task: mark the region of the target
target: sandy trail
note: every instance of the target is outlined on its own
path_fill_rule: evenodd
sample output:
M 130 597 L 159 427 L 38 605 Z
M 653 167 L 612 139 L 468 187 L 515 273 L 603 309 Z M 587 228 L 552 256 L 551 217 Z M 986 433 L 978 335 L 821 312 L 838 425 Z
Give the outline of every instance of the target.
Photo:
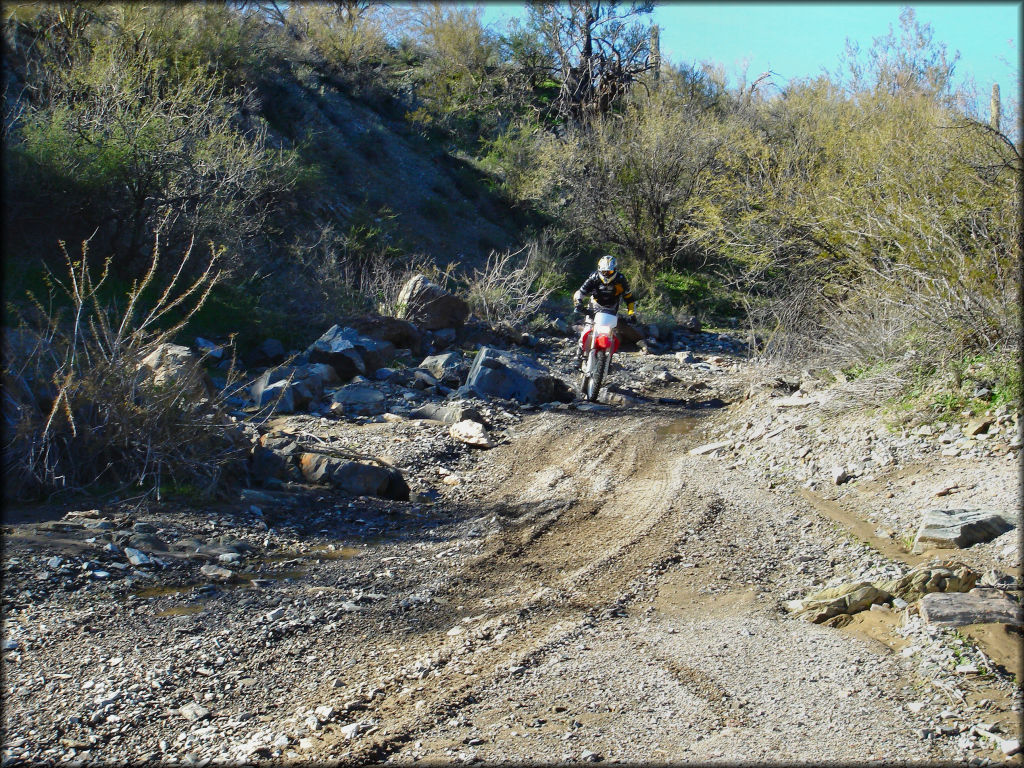
M 360 760 L 543 759 L 594 759 L 594 755 L 620 760 L 929 758 L 939 756 L 929 742 L 921 740 L 902 705 L 914 698 L 909 669 L 881 643 L 787 619 L 774 596 L 794 567 L 784 556 L 806 541 L 813 510 L 796 499 L 773 498 L 734 479 L 727 489 L 701 458 L 690 456 L 683 413 L 621 410 L 591 414 L 553 414 L 527 422 L 514 441 L 491 454 L 489 482 L 479 504 L 503 523 L 480 554 L 451 576 L 440 595 L 458 607 L 457 615 L 420 638 L 421 667 L 412 681 L 407 668 L 379 680 L 371 717 L 378 730 L 354 743 L 332 731 L 317 745 L 328 755 Z

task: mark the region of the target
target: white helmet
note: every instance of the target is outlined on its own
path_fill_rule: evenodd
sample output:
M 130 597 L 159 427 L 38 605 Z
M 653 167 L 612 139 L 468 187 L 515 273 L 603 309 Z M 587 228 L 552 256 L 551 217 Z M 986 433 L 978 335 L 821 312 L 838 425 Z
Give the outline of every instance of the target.
M 614 279 L 617 268 L 617 262 L 614 256 L 606 255 L 599 260 L 598 265 L 597 272 L 602 282 L 608 285 Z

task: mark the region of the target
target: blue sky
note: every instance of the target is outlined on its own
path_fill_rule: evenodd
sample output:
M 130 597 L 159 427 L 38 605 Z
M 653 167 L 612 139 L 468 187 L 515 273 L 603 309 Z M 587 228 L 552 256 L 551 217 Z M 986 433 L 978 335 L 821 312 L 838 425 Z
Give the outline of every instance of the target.
M 1019 2 L 868 3 L 854 2 L 816 3 L 665 2 L 656 4 L 653 19 L 661 28 L 662 56 L 680 65 L 709 62 L 721 65 L 730 76 L 742 70 L 744 63 L 749 63 L 748 82 L 769 70 L 777 74 L 773 81 L 782 86 L 790 79 L 816 76 L 824 70 L 836 71 L 848 37 L 866 51 L 874 37 L 886 35 L 891 24 L 898 34 L 900 9 L 907 5 L 914 8 L 919 22 L 931 24 L 936 41 L 945 43 L 949 53 L 961 51 L 955 74 L 974 79 L 986 103 L 993 83 L 999 83 L 1004 101 L 1018 95 L 1021 7 Z M 522 10 L 523 3 L 485 2 L 484 22 L 490 24 Z

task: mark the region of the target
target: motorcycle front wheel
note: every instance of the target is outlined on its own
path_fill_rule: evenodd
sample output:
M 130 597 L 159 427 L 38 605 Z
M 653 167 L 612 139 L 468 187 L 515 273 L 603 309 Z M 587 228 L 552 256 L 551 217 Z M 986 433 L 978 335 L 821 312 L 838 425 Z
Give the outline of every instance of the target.
M 607 352 L 601 350 L 599 351 L 592 351 L 588 362 L 587 371 L 584 377 L 583 386 L 583 392 L 588 401 L 597 402 L 600 387 L 607 367 L 606 363 Z

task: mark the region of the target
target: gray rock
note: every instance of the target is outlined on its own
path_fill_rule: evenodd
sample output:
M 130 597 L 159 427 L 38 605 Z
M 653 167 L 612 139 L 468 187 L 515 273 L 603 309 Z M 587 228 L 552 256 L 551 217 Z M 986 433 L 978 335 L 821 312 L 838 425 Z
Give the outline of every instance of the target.
M 283 343 L 276 339 L 272 338 L 268 338 L 262 343 L 258 349 L 258 353 L 266 360 L 272 364 L 278 364 L 284 360 L 286 353 Z
M 227 580 L 232 578 L 235 574 L 232 570 L 211 564 L 207 564 L 200 567 L 200 572 L 207 577 L 219 580 Z
M 357 375 L 366 375 L 368 371 L 374 371 L 387 365 L 395 357 L 395 346 L 389 341 L 376 339 L 363 335 L 351 328 L 334 325 L 305 351 L 310 363 L 324 363 L 331 366 L 342 380 L 349 380 Z
M 366 496 L 374 496 L 399 500 L 409 500 L 409 489 L 400 471 L 390 467 L 341 459 L 321 454 L 307 453 L 300 456 L 300 467 L 304 478 L 309 482 L 320 484 L 330 484 L 353 495 Z
M 139 370 L 156 387 L 174 387 L 185 390 L 191 398 L 208 397 L 215 389 L 200 360 L 188 347 L 167 343 L 160 345 L 140 362 Z
M 438 380 L 452 382 L 458 381 L 462 372 L 466 366 L 463 356 L 460 352 L 450 352 L 439 355 L 429 356 L 422 361 L 419 367 L 428 371 Z
M 387 468 L 376 465 L 352 461 L 341 463 L 332 474 L 332 483 L 337 487 L 354 495 L 369 496 L 381 496 L 385 493 L 390 477 Z
M 296 405 L 293 385 L 286 381 L 278 381 L 258 389 L 259 394 L 253 396 L 258 408 L 272 408 L 274 412 L 283 414 L 294 413 Z
M 414 370 L 414 383 L 421 388 L 435 387 L 440 381 L 429 372 L 422 370 Z
M 332 397 L 333 402 L 337 404 L 346 415 L 377 415 L 385 412 L 385 396 L 381 391 L 369 385 L 359 384 L 351 384 L 337 390 Z
M 450 425 L 467 419 L 483 423 L 483 418 L 477 409 L 464 405 L 459 401 L 445 403 L 429 402 L 411 411 L 409 415 L 411 419 L 428 419 L 443 422 Z
M 995 510 L 975 509 L 951 509 L 947 510 L 927 510 L 914 541 L 913 550 L 917 554 L 929 547 L 942 548 L 965 548 L 977 543 L 988 542 L 1011 530 L 1017 526 L 1017 519 L 1012 514 Z
M 569 385 L 554 376 L 543 366 L 528 356 L 483 346 L 479 351 L 467 378 L 466 387 L 480 395 L 491 396 L 527 403 L 549 402 L 553 401 L 570 402 L 575 399 L 575 394 Z
M 256 445 L 253 449 L 250 460 L 250 468 L 253 477 L 264 484 L 269 479 L 282 478 L 286 475 L 288 465 L 288 458 L 280 453 L 260 445 Z
M 284 607 L 279 607 L 271 611 L 266 614 L 266 619 L 269 621 L 276 621 L 280 619 L 285 615 L 286 611 Z
M 158 552 L 166 552 L 170 550 L 168 543 L 159 537 L 151 533 L 136 533 L 129 538 L 127 543 L 133 548 L 141 551 Z
M 311 363 L 306 365 L 280 367 L 267 370 L 251 385 L 250 392 L 257 405 L 262 408 L 278 396 L 282 389 L 287 389 L 292 401 L 292 409 L 304 409 L 322 396 L 324 387 L 338 384 L 341 380 L 333 367 L 324 363 Z M 291 385 L 284 385 L 288 380 Z
M 334 470 L 341 465 L 342 461 L 324 454 L 310 453 L 304 453 L 299 458 L 299 465 L 303 478 L 310 483 L 319 484 L 326 484 L 330 483 Z
M 356 722 L 341 727 L 340 731 L 346 739 L 353 739 L 369 728 L 368 724 L 361 722 Z
M 197 349 L 211 359 L 217 361 L 221 360 L 224 356 L 225 352 L 224 347 L 210 340 L 198 336 L 195 340 L 195 345 Z
M 138 567 L 141 566 L 150 565 L 152 561 L 145 553 L 137 549 L 128 546 L 124 551 L 125 556 L 131 565 Z
M 698 317 L 694 316 L 687 316 L 678 324 L 681 329 L 691 333 L 697 333 L 701 332 L 702 326 Z
M 340 323 L 354 329 L 361 335 L 373 339 L 390 342 L 396 349 L 395 353 L 396 357 L 406 357 L 412 354 L 419 355 L 422 346 L 423 334 L 414 324 L 408 321 L 386 316 L 362 315 L 347 317 Z
M 59 556 L 53 556 L 46 561 L 47 567 L 51 569 L 56 569 L 60 567 L 63 563 L 63 559 Z
M 469 307 L 465 301 L 449 293 L 429 280 L 423 275 L 419 274 L 411 278 L 402 288 L 397 301 L 399 307 L 398 316 L 413 322 L 427 330 L 436 330 L 461 327 L 469 315 Z
M 918 603 L 920 615 L 928 623 L 944 626 L 960 626 L 979 623 L 994 623 L 1019 624 L 1022 619 L 1021 605 L 1000 590 L 989 588 L 974 588 L 968 592 L 930 593 L 923 596 Z
M 457 334 L 454 328 L 443 328 L 433 332 L 433 339 L 443 347 L 455 342 L 457 337 Z
M 13 639 L 7 638 L 2 641 L 2 651 L 15 651 L 19 650 L 20 646 L 19 642 Z
M 179 708 L 179 714 L 186 719 L 193 722 L 206 718 L 210 715 L 210 711 L 206 708 L 194 702 L 191 702 Z

